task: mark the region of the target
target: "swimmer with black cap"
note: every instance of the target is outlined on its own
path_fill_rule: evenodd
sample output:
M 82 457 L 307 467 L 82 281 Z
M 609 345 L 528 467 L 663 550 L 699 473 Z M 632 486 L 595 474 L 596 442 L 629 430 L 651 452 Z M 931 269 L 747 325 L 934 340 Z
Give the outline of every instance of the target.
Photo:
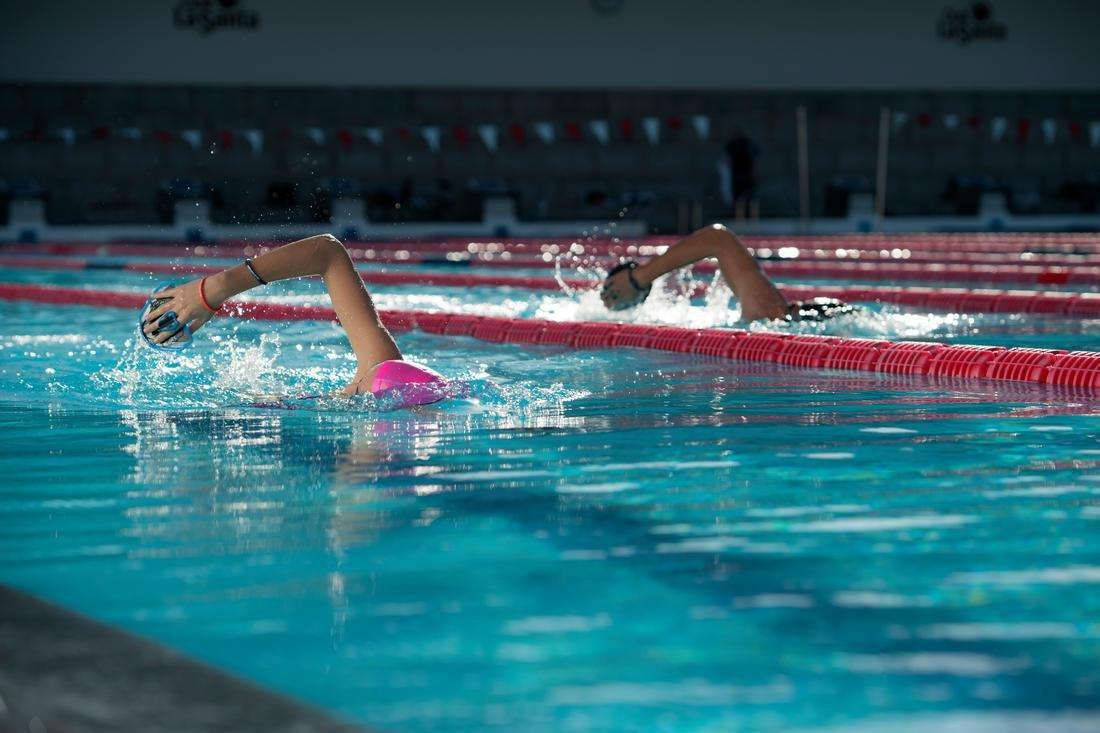
M 697 231 L 643 264 L 628 260 L 611 269 L 602 285 L 601 298 L 605 306 L 612 310 L 625 310 L 640 305 L 649 296 L 653 281 L 667 273 L 710 257 L 718 260 L 719 270 L 741 305 L 741 320 L 747 322 L 759 320 L 819 321 L 855 311 L 855 306 L 830 298 L 815 298 L 805 301 L 788 302 L 761 269 L 757 261 L 737 237 L 720 223 Z
M 334 236 L 325 234 L 296 241 L 213 275 L 156 291 L 150 299 L 141 326 L 144 338 L 154 346 L 163 346 L 187 338 L 210 320 L 227 300 L 243 292 L 273 281 L 310 276 L 322 276 L 338 319 L 345 331 L 358 361 L 357 372 L 343 391 L 346 396 L 368 393 L 387 398 L 387 403 L 401 407 L 437 402 L 448 396 L 447 381 L 432 370 L 404 359 L 393 338 L 381 322 L 372 300 L 345 247 Z

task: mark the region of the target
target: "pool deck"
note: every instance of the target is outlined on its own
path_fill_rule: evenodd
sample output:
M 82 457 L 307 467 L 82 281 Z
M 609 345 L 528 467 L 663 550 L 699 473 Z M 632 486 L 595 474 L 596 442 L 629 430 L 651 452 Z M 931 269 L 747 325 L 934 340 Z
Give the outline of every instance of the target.
M 166 648 L 73 613 L 12 588 L 0 584 L 0 732 L 47 731 L 51 733 L 83 733 L 87 731 L 141 731 L 145 733 L 251 731 L 270 733 L 359 732 L 366 730 L 334 719 L 323 713 L 230 676 Z

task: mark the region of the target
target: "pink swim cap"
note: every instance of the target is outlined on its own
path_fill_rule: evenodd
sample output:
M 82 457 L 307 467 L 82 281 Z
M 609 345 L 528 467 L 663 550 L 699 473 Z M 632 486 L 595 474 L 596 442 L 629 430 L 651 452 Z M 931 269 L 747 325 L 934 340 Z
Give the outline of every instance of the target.
M 427 367 L 403 360 L 389 360 L 380 363 L 375 367 L 370 389 L 374 396 L 388 405 L 398 408 L 435 403 L 448 397 L 448 383 L 442 376 Z

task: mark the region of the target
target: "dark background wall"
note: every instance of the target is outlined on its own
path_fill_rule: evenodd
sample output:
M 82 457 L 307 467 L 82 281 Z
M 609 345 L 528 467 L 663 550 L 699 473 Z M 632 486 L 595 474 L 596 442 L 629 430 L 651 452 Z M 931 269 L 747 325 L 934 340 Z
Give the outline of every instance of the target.
M 45 82 L 365 86 L 369 87 L 604 88 L 763 90 L 1096 90 L 1100 84 L 1100 4 L 1091 0 L 992 0 L 984 5 L 985 28 L 1002 25 L 1007 35 L 1001 40 L 941 38 L 937 30 L 946 10 L 960 10 L 970 31 L 981 27 L 971 0 L 584 0 L 366 0 L 115 0 L 107 3 L 66 0 L 4 1 L 0 42 L 0 82 Z
M 323 217 L 325 198 L 350 189 L 367 199 L 371 217 L 380 220 L 477 218 L 485 195 L 512 194 L 526 219 L 612 218 L 625 209 L 664 230 L 677 225 L 686 206 L 710 217 L 728 215 L 716 170 L 726 138 L 740 128 L 759 146 L 758 195 L 765 218 L 798 215 L 795 109 L 808 110 L 811 208 L 814 215 L 840 215 L 849 191 L 867 191 L 874 176 L 880 108 L 892 110 L 889 215 L 970 213 L 983 189 L 1003 190 L 1018 213 L 1095 211 L 1100 199 L 1100 3 L 1093 0 L 755 0 L 366 0 L 116 0 L 112 2 L 0 0 L 0 198 L 41 192 L 56 223 L 115 223 L 164 219 L 172 213 L 165 187 L 210 195 L 216 219 L 245 222 Z M 483 144 L 475 131 L 486 123 L 499 130 L 499 150 Z M 661 120 L 660 140 L 650 143 L 638 127 L 645 118 Z M 611 140 L 598 142 L 586 126 L 590 120 L 606 120 Z M 545 144 L 532 133 L 537 125 L 554 124 L 557 139 Z M 419 132 L 427 125 L 438 129 L 442 142 L 432 150 Z M 710 134 L 697 135 L 690 124 L 695 114 L 708 118 Z M 374 127 L 385 132 L 380 143 L 365 133 Z
M 479 219 L 484 196 L 513 195 L 524 219 L 615 219 L 625 210 L 664 232 L 681 225 L 684 208 L 698 206 L 704 218 L 728 216 L 716 167 L 730 133 L 741 128 L 758 145 L 758 196 L 764 217 L 796 217 L 799 213 L 795 109 L 806 108 L 809 137 L 810 204 L 815 216 L 841 216 L 847 207 L 846 191 L 869 191 L 874 179 L 881 107 L 893 110 L 887 208 L 889 215 L 974 214 L 981 190 L 1003 190 L 1017 213 L 1091 212 L 1100 204 L 1100 94 L 1056 93 L 677 92 L 471 89 L 365 90 L 357 88 L 0 84 L 0 125 L 9 135 L 0 144 L 0 193 L 35 188 L 43 191 L 56 224 L 154 222 L 171 215 L 164 183 L 185 178 L 183 189 L 212 196 L 215 219 L 230 222 L 307 221 L 327 217 L 317 205 L 338 190 L 364 196 L 373 221 Z M 485 122 L 496 126 L 500 148 L 488 149 L 477 133 Z M 659 140 L 649 141 L 639 127 L 645 118 L 660 120 Z M 606 121 L 610 139 L 600 143 L 587 127 L 594 118 Z M 420 131 L 429 124 L 439 131 L 439 147 L 432 151 Z M 552 124 L 556 139 L 547 144 L 534 133 L 537 124 Z M 692 125 L 695 114 L 707 117 L 710 134 L 700 137 Z M 377 142 L 365 133 L 379 130 Z

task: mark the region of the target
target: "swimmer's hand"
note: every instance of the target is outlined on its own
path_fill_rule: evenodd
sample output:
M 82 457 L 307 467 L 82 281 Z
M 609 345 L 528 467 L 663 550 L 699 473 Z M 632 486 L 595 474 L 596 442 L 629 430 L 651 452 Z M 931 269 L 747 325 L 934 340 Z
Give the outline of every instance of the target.
M 186 324 L 193 333 L 203 326 L 214 314 L 204 306 L 200 294 L 200 280 L 196 279 L 176 287 L 156 292 L 159 304 L 151 310 L 142 326 L 145 334 L 155 343 L 163 344 Z M 222 304 L 218 301 L 213 300 L 208 283 L 207 297 L 213 307 L 217 308 Z
M 635 274 L 636 263 L 629 261 L 617 266 L 609 271 L 608 275 L 603 284 L 600 295 L 603 303 L 608 309 L 615 311 L 625 310 L 639 305 L 646 300 L 651 290 L 651 284 L 642 285 L 638 280 Z

